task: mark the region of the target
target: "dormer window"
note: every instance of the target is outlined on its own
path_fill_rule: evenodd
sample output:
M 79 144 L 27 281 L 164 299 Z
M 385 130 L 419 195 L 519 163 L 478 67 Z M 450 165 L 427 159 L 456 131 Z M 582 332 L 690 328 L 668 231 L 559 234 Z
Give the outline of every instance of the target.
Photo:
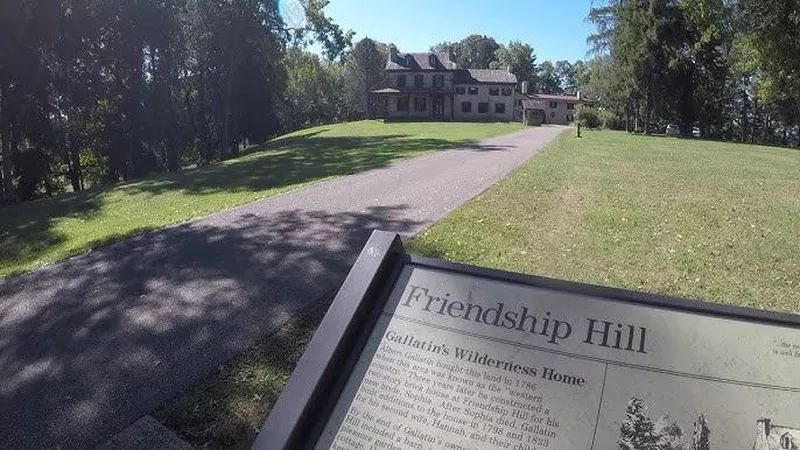
M 411 55 L 406 55 L 405 60 L 406 58 L 406 65 L 407 67 L 411 67 L 413 58 L 412 57 Z
M 437 63 L 437 60 L 436 55 L 431 54 L 430 56 L 429 54 L 429 65 L 432 67 L 436 67 Z

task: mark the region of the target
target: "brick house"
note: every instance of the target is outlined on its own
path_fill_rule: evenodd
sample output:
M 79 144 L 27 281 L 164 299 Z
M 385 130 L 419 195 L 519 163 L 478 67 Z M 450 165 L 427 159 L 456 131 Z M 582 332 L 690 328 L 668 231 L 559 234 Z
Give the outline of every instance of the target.
M 800 429 L 773 424 L 770 419 L 766 419 L 757 420 L 757 434 L 753 446 L 753 450 L 796 450 L 800 449 Z
M 503 70 L 459 69 L 448 54 L 439 52 L 413 53 L 401 53 L 392 45 L 385 69 L 387 88 L 371 91 L 380 109 L 380 115 L 388 119 L 433 120 L 448 120 L 465 121 L 474 120 L 497 121 L 510 121 L 515 119 L 516 90 L 517 80 L 515 74 Z

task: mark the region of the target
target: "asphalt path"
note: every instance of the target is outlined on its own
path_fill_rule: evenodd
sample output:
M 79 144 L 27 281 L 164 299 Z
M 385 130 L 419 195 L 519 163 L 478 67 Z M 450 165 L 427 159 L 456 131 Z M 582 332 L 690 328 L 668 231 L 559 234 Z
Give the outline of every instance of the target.
M 91 448 L 157 408 L 278 327 L 295 312 L 335 292 L 373 228 L 398 232 L 405 236 L 414 235 L 496 182 L 560 133 L 564 127 L 536 127 L 457 149 L 441 151 L 381 168 L 328 181 L 204 217 L 196 221 L 143 234 L 21 276 L 0 280 L 0 448 Z

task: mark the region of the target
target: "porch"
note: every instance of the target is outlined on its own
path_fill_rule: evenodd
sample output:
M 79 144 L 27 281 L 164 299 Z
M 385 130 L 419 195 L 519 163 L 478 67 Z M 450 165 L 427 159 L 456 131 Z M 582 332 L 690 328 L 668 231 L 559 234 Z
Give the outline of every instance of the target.
M 454 93 L 440 89 L 404 89 L 386 88 L 370 92 L 371 98 L 370 104 L 376 106 L 375 116 L 393 120 L 419 120 L 450 121 L 454 120 Z

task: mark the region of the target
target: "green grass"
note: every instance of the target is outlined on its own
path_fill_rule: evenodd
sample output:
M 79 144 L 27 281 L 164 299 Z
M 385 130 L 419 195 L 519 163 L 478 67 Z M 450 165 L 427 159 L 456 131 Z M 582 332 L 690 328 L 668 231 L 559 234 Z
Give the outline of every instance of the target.
M 731 304 L 797 312 L 800 283 L 800 163 L 800 151 L 757 146 L 630 135 L 625 133 L 588 131 L 581 140 L 566 132 L 517 171 L 407 244 L 409 251 L 434 257 L 533 274 L 653 292 L 725 302 Z M 305 313 L 155 415 L 158 419 L 200 448 L 248 448 L 272 407 L 329 304 L 325 301 Z
M 250 349 L 231 363 L 220 367 L 218 371 L 171 404 L 153 415 L 165 425 L 173 430 L 197 448 L 216 449 L 245 449 L 250 447 L 268 412 L 277 400 L 296 364 L 306 347 L 329 305 L 330 301 L 322 301 L 289 322 L 262 343 Z
M 634 136 L 622 132 L 588 131 L 580 139 L 566 132 L 511 175 L 411 241 L 409 250 L 423 255 L 530 274 L 752 307 L 793 312 L 800 310 L 800 150 L 660 137 Z
M 238 158 L 176 174 L 154 177 L 134 182 L 2 208 L 0 218 L 0 277 L 14 273 L 27 271 L 127 236 L 194 218 L 307 185 L 327 178 L 349 174 L 384 166 L 392 162 L 437 150 L 465 144 L 520 129 L 522 125 L 511 123 L 384 123 L 380 121 L 363 121 L 311 128 L 280 137 Z

